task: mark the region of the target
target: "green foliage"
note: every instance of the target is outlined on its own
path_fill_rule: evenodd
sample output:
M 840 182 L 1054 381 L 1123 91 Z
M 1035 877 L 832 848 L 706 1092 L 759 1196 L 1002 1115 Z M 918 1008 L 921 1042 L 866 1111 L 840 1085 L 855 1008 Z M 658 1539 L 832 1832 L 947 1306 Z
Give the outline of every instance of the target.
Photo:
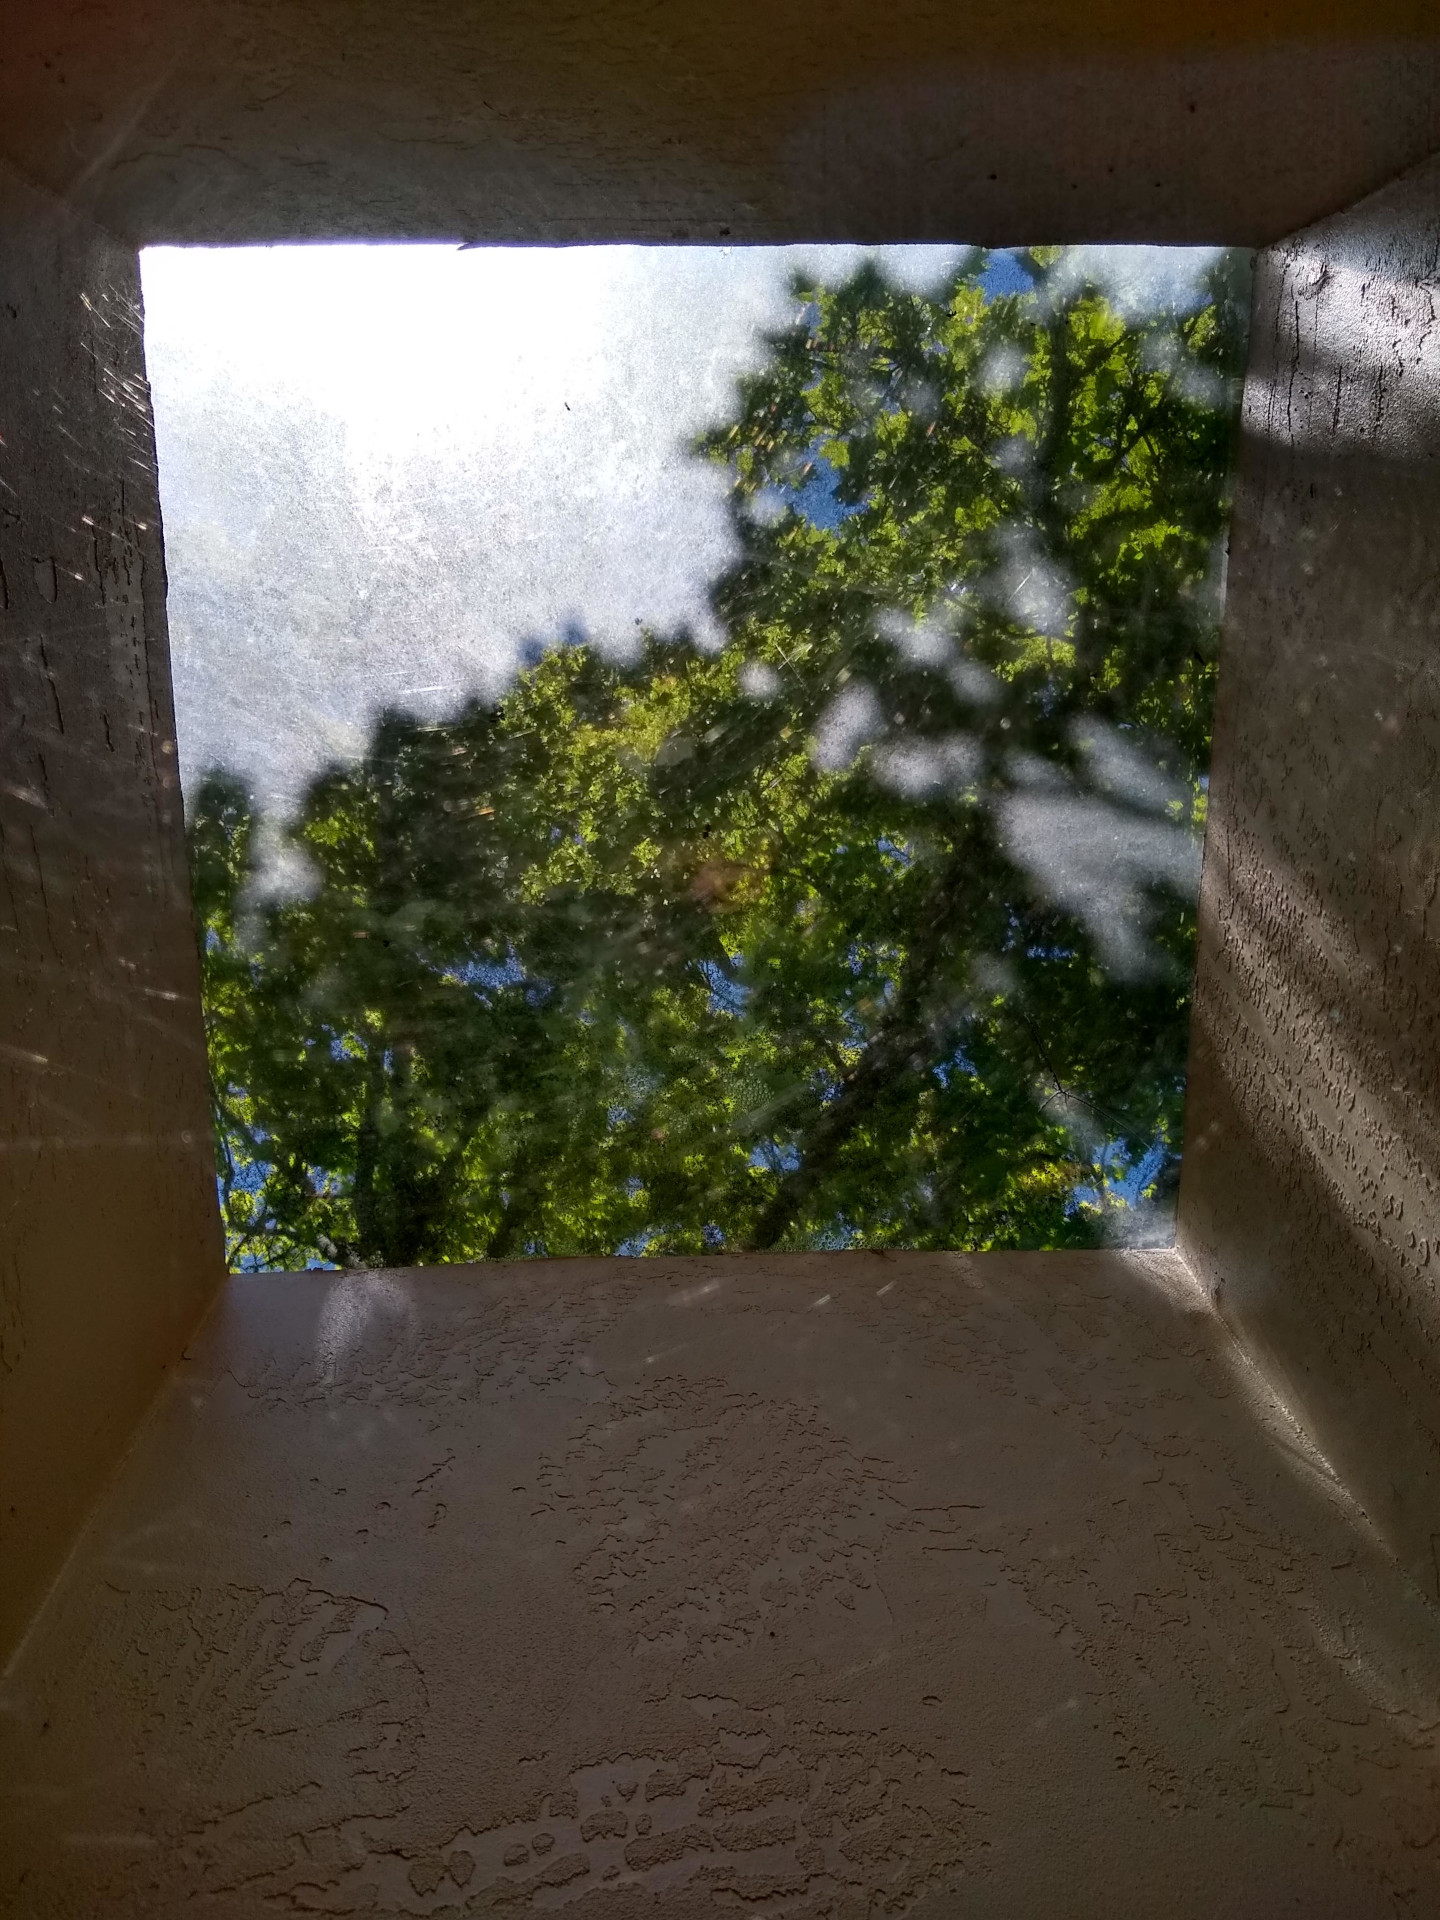
M 1227 262 L 1196 311 L 1128 322 L 1054 249 L 1025 255 L 1032 291 L 987 299 L 978 254 L 935 296 L 898 291 L 869 267 L 839 289 L 797 283 L 800 316 L 740 390 L 737 415 L 696 450 L 729 470 L 739 558 L 713 590 L 723 649 L 649 632 L 628 662 L 576 645 L 542 657 L 494 711 L 474 704 L 440 725 L 384 715 L 362 763 L 318 778 L 286 833 L 315 876 L 307 897 L 256 895 L 257 820 L 240 785 L 214 773 L 198 793 L 190 834 L 231 1264 L 410 1263 L 511 1255 L 784 1246 L 1035 1247 L 1092 1243 L 1118 1207 L 1106 1183 L 1151 1155 L 1161 1196 L 1175 1161 L 1183 1091 L 1194 904 L 1172 865 L 1139 885 L 1126 946 L 1018 856 L 1008 807 L 1029 793 L 1057 796 L 1131 845 L 1189 842 L 1203 816 L 1231 441 L 1243 332 L 1241 269 Z

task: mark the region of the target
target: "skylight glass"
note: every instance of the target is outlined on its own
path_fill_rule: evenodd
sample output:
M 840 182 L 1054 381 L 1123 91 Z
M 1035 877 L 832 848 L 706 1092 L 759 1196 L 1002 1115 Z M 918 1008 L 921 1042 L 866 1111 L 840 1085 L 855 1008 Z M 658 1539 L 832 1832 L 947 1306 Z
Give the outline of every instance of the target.
M 1059 1246 L 1167 1240 L 1182 1121 L 1191 962 L 1249 260 L 1178 249 L 460 249 L 420 246 L 149 251 L 142 260 L 169 577 L 171 642 L 228 1249 L 232 1266 L 397 1265 L 491 1257 L 798 1248 Z

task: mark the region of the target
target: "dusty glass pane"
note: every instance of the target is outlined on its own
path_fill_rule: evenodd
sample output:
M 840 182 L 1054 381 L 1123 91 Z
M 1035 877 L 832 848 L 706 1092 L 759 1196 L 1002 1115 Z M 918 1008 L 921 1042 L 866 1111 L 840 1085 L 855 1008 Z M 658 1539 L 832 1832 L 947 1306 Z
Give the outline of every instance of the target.
M 177 704 L 231 1264 L 408 1263 L 517 1255 L 865 1245 L 971 1248 L 1166 1239 L 1180 1136 L 1193 933 L 1248 262 L 1232 254 L 1144 250 L 583 249 L 567 251 L 330 248 L 146 255 L 147 345 L 159 433 Z

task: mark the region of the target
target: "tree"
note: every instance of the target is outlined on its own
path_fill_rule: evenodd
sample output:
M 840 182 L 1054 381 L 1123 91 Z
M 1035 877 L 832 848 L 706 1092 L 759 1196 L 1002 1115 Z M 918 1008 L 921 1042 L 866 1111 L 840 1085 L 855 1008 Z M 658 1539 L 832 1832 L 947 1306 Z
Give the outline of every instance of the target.
M 729 468 L 739 559 L 713 591 L 724 646 L 649 632 L 629 662 L 578 644 L 542 656 L 495 709 L 472 704 L 442 724 L 385 714 L 362 763 L 318 778 L 286 833 L 316 874 L 309 896 L 255 899 L 257 818 L 241 784 L 216 772 L 199 791 L 190 834 L 231 1263 L 412 1262 L 519 1254 L 858 1244 L 969 1248 L 1089 1244 L 1115 1225 L 1120 1180 L 1162 1202 L 1178 1153 L 1194 922 L 1193 891 L 1218 637 L 1217 557 L 1223 538 L 1244 316 L 1240 269 L 1225 261 L 1194 309 L 1127 320 L 1057 249 L 1023 254 L 1028 291 L 989 298 L 978 253 L 935 295 L 901 292 L 870 266 L 838 289 L 797 282 L 798 316 L 697 454 Z

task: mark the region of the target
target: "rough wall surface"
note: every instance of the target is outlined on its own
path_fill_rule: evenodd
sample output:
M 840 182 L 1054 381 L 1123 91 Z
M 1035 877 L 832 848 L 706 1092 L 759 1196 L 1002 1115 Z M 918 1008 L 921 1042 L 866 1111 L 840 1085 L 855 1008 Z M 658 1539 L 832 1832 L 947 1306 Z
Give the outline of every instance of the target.
M 1355 209 L 1274 249 L 1258 263 L 1213 765 L 1179 1232 L 1183 1252 L 1404 1561 L 1435 1595 L 1440 1584 L 1440 676 L 1440 165 L 1430 164 Z
M 10 1645 L 64 1555 L 86 1508 L 220 1278 L 221 1256 L 166 653 L 163 570 L 134 254 L 0 170 L 0 1567 L 0 1652 Z
M 645 0 L 528 0 L 524 6 L 469 0 L 0 0 L 0 148 L 30 175 L 133 239 L 212 241 L 336 235 L 496 239 L 958 239 L 993 243 L 1117 239 L 1264 243 L 1363 194 L 1440 146 L 1440 25 L 1428 0 L 1194 0 L 1182 9 L 1133 0 L 1038 0 L 1005 8 L 984 0 L 692 0 L 659 8 Z
M 850 1920 L 877 1915 L 1356 1919 L 1440 1910 L 1440 1620 L 1347 1515 L 1334 1486 L 1254 1394 L 1233 1346 L 1172 1255 L 849 1255 L 237 1277 L 177 1372 L 0 1692 L 0 1907 L 33 1920 L 293 1913 L 447 1916 L 571 1911 L 584 1920 L 750 1913 Z

